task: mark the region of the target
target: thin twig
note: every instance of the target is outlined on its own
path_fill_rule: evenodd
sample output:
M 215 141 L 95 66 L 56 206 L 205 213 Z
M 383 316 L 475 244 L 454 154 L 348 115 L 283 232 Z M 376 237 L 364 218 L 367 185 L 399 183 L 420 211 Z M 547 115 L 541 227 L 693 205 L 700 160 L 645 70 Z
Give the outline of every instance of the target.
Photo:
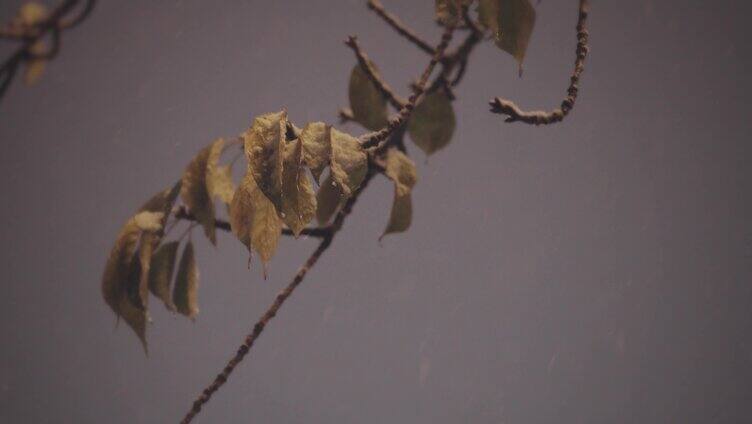
M 92 11 L 96 3 L 96 0 L 87 0 L 84 6 L 81 10 L 78 15 L 70 19 L 65 20 L 61 20 L 58 25 L 58 29 L 67 29 L 72 28 L 78 25 L 86 19 Z
M 360 46 L 357 41 L 357 37 L 353 36 L 349 36 L 345 43 L 349 47 L 353 50 L 362 69 L 377 88 L 392 105 L 398 110 L 405 106 L 407 101 L 396 94 L 392 88 L 385 82 L 381 76 Z
M 234 356 L 230 359 L 225 367 L 215 378 L 212 383 L 203 390 L 201 394 L 193 403 L 191 408 L 180 424 L 187 424 L 198 414 L 211 397 L 227 380 L 235 368 L 248 353 L 255 342 L 271 319 L 275 316 L 280 308 L 296 288 L 303 280 L 308 271 L 312 268 L 321 256 L 328 248 L 337 232 L 341 229 L 345 220 L 349 215 L 360 194 L 368 184 L 375 172 L 371 168 L 359 187 L 346 202 L 342 209 L 338 212 L 327 233 L 311 256 L 306 261 L 290 283 L 277 296 L 272 304 L 255 324 L 252 331 L 247 337 Z M 428 78 L 451 40 L 454 28 L 451 24 L 445 31 L 435 51 L 436 52 L 421 76 L 418 88 L 398 114 L 392 119 L 387 127 L 376 133 L 388 140 L 393 132 L 399 129 L 409 116 L 415 104 L 425 88 Z M 373 137 L 376 144 L 380 141 L 377 137 Z
M 418 100 L 425 90 L 428 79 L 451 41 L 454 30 L 454 25 L 449 25 L 446 28 L 432 58 L 421 76 L 417 85 L 414 91 L 409 98 L 407 103 L 402 107 L 396 115 L 390 119 L 388 125 L 381 130 L 364 135 L 361 139 L 361 143 L 364 148 L 370 148 L 375 147 L 379 149 L 381 143 L 388 139 L 391 133 L 407 121 Z
M 296 274 L 292 280 L 276 297 L 274 301 L 255 324 L 251 333 L 247 335 L 244 341 L 224 368 L 215 378 L 210 385 L 203 390 L 201 394 L 193 403 L 190 409 L 180 424 L 190 423 L 217 390 L 226 382 L 230 375 L 247 354 L 270 321 L 275 317 L 281 307 L 303 280 L 307 273 L 316 263 L 331 244 L 336 233 L 341 229 L 345 219 L 350 213 L 360 194 L 373 176 L 369 173 L 358 190 L 353 193 L 335 219 L 332 224 L 332 231 L 327 234 Z
M 584 63 L 589 50 L 588 43 L 588 32 L 585 26 L 589 10 L 589 0 L 579 0 L 579 13 L 577 27 L 577 40 L 576 57 L 574 69 L 567 92 L 568 96 L 563 100 L 560 107 L 550 112 L 540 111 L 523 111 L 512 101 L 496 97 L 490 101 L 491 112 L 506 115 L 505 122 L 521 122 L 534 125 L 546 125 L 562 121 L 573 108 L 578 94 L 578 84 L 584 69 Z
M 417 35 L 414 31 L 409 28 L 398 18 L 394 15 L 386 11 L 379 0 L 369 0 L 367 5 L 369 9 L 373 11 L 394 29 L 399 34 L 414 44 L 420 49 L 430 55 L 435 55 L 435 49 L 427 42 Z

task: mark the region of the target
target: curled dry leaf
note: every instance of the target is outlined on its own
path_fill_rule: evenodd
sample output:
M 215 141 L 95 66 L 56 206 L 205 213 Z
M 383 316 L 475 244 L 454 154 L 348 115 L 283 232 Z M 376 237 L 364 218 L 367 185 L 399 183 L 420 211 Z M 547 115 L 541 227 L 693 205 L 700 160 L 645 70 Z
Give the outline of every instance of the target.
M 210 153 L 207 161 L 206 180 L 207 188 L 210 198 L 217 198 L 226 204 L 230 205 L 235 188 L 232 178 L 232 168 L 228 165 L 219 165 L 219 159 L 226 146 L 224 139 L 219 138 L 210 147 Z
M 416 107 L 408 123 L 408 133 L 415 144 L 428 155 L 429 155 L 445 147 L 451 140 L 456 125 L 454 112 L 449 98 L 443 90 L 437 90 L 426 95 Z
M 279 112 L 267 114 L 255 118 L 252 127 L 243 135 L 245 152 L 248 159 L 248 170 L 253 177 L 257 186 L 261 191 L 274 205 L 277 209 L 281 211 L 283 159 L 287 117 L 285 110 Z
M 414 162 L 398 149 L 392 148 L 387 152 L 385 172 L 386 176 L 394 182 L 394 199 L 389 221 L 381 237 L 382 239 L 386 234 L 406 231 L 410 226 L 412 218 L 412 208 L 411 191 L 417 181 L 417 172 Z
M 345 197 L 343 195 L 338 185 L 333 180 L 330 173 L 320 186 L 316 196 L 317 203 L 316 216 L 320 225 L 326 225 L 334 214 L 337 212 L 344 202 Z
M 351 73 L 348 91 L 350 106 L 355 120 L 366 128 L 375 131 L 387 126 L 388 121 L 386 103 L 386 99 L 374 84 L 359 64 L 356 64 Z
M 138 296 L 135 302 L 138 307 L 147 311 L 148 299 L 148 275 L 151 258 L 154 249 L 158 243 L 159 235 L 162 229 L 164 213 L 160 212 L 143 211 L 136 214 L 133 218 L 135 225 L 142 231 L 136 257 L 133 259 L 138 261 Z
M 198 305 L 198 295 L 199 273 L 195 258 L 193 243 L 189 240 L 184 249 L 181 258 L 177 274 L 173 291 L 172 301 L 177 311 L 193 320 L 199 312 Z
M 251 187 L 256 185 L 250 173 L 247 173 L 234 195 L 229 207 L 229 215 L 232 233 L 251 251 L 251 231 L 253 215 L 253 207 L 251 199 Z
M 349 197 L 360 185 L 365 177 L 368 167 L 367 156 L 358 140 L 352 136 L 332 128 L 331 131 L 331 174 L 335 183 L 338 185 L 343 195 Z
M 172 241 L 159 247 L 152 257 L 150 263 L 150 267 L 148 273 L 148 286 L 151 293 L 162 301 L 167 309 L 171 311 L 175 311 L 175 306 L 172 302 L 170 288 L 174 271 L 175 262 L 179 245 L 179 241 Z
M 138 293 L 140 298 L 140 305 L 146 310 L 148 303 L 149 277 L 152 258 L 154 251 L 160 244 L 164 233 L 163 230 L 181 187 L 181 181 L 171 187 L 152 196 L 141 208 L 140 211 L 135 217 L 136 221 L 141 221 L 139 226 L 143 231 L 141 235 L 137 255 L 139 260 L 140 270 L 140 276 Z
M 230 208 L 230 219 L 233 232 L 243 244 L 247 247 L 256 251 L 265 265 L 275 253 L 279 239 L 281 235 L 282 223 L 273 204 L 261 191 L 256 184 L 252 175 L 248 172 L 234 195 Z
M 205 234 L 212 244 L 216 245 L 215 219 L 215 211 L 213 203 L 207 187 L 207 177 L 208 163 L 212 148 L 211 147 L 222 140 L 218 138 L 215 142 L 201 150 L 186 168 L 182 177 L 182 186 L 180 195 L 184 203 L 202 226 Z
M 303 166 L 303 145 L 300 138 L 285 144 L 282 195 L 281 218 L 297 238 L 300 233 L 314 217 L 316 212 L 316 197 L 311 183 Z
M 331 153 L 331 127 L 322 122 L 314 122 L 306 125 L 302 131 L 299 137 L 303 145 L 303 158 L 305 163 L 309 168 L 317 183 L 320 181 L 320 177 L 327 165 L 329 165 Z
M 147 311 L 143 306 L 139 292 L 139 286 L 141 271 L 139 259 L 135 254 L 143 228 L 143 221 L 151 221 L 142 215 L 140 224 L 134 216 L 127 221 L 121 229 L 112 248 L 106 264 L 102 279 L 102 292 L 104 300 L 108 304 L 118 317 L 122 317 L 140 339 L 145 351 L 147 347 L 145 332 L 148 319 Z

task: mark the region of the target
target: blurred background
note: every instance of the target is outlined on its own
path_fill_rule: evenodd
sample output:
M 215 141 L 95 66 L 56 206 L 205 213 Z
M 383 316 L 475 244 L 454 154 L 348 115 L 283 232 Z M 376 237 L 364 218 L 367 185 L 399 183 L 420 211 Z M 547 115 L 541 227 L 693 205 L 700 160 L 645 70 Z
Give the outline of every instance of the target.
M 487 99 L 497 95 L 515 100 L 522 108 L 553 108 L 563 99 L 574 57 L 577 1 L 541 1 L 521 80 L 513 58 L 488 42 L 475 51 L 454 105 L 458 123 L 452 144 L 428 159 L 412 143 L 407 146 L 419 166 L 412 229 L 377 242 L 389 215 L 393 185 L 383 177 L 374 180 L 331 248 L 271 324 L 247 358 L 199 416 L 197 422 L 334 423 L 739 423 L 752 414 L 752 215 L 750 161 L 749 4 L 741 1 L 592 1 L 590 50 L 577 107 L 564 123 L 544 128 L 508 123 L 488 112 Z M 296 124 L 319 120 L 337 124 L 336 110 L 347 105 L 347 83 L 355 58 L 342 41 L 353 33 L 393 86 L 404 95 L 429 58 L 394 33 L 359 0 L 260 2 L 261 1 L 101 1 L 84 24 L 64 34 L 61 52 L 35 86 L 25 87 L 18 78 L 0 104 L 0 178 L 5 188 L 0 208 L 2 290 L 0 305 L 0 422 L 155 423 L 178 422 L 200 391 L 225 364 L 259 316 L 315 246 L 315 240 L 283 239 L 265 282 L 258 269 L 246 270 L 246 250 L 232 237 L 222 232 L 217 249 L 194 233 L 201 275 L 200 314 L 196 322 L 169 313 L 154 300 L 147 358 L 132 331 L 120 324 L 100 296 L 100 277 L 118 228 L 146 198 L 175 181 L 196 152 L 216 137 L 239 135 L 256 115 L 285 108 Z M 385 5 L 433 43 L 439 39 L 431 2 L 383 0 Z M 0 2 L 0 22 L 10 20 L 21 1 Z M 350 123 L 342 128 L 359 135 L 362 130 Z M 4 41 L 0 53 L 9 54 L 14 46 Z

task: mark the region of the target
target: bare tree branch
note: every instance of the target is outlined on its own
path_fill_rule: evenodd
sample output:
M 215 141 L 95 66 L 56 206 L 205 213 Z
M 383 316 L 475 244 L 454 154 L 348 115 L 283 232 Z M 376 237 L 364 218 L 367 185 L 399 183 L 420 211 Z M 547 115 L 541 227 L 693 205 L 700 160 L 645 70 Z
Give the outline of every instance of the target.
M 577 37 L 578 41 L 576 51 L 576 59 L 573 73 L 570 79 L 570 84 L 567 91 L 568 95 L 562 102 L 560 107 L 550 112 L 540 111 L 523 111 L 512 101 L 496 97 L 490 101 L 491 108 L 491 112 L 506 115 L 505 122 L 523 122 L 527 124 L 538 125 L 544 125 L 551 124 L 562 121 L 569 113 L 574 106 L 578 93 L 578 85 L 581 75 L 584 70 L 584 63 L 589 50 L 588 43 L 588 32 L 585 26 L 589 10 L 589 4 L 588 0 L 580 0 L 579 5 L 579 13 L 577 27 Z
M 451 41 L 454 30 L 454 26 L 449 24 L 446 28 L 431 60 L 421 76 L 417 85 L 407 102 L 399 111 L 396 115 L 390 119 L 388 125 L 382 130 L 367 134 L 361 137 L 361 143 L 365 149 L 375 147 L 378 151 L 388 139 L 392 132 L 405 123 L 411 114 L 418 100 L 424 92 L 428 79 Z
M 354 192 L 336 216 L 329 228 L 330 230 L 322 239 L 320 244 L 300 269 L 293 279 L 283 291 L 279 293 L 272 304 L 255 324 L 252 331 L 222 371 L 215 378 L 212 383 L 203 390 L 201 394 L 193 403 L 191 408 L 180 423 L 184 424 L 190 423 L 212 396 L 227 380 L 235 368 L 249 352 L 251 348 L 266 326 L 277 313 L 283 304 L 303 280 L 308 271 L 329 247 L 335 235 L 342 227 L 345 220 L 349 215 L 359 196 L 373 177 L 375 169 L 370 167 L 374 162 L 369 161 L 369 171 L 361 185 Z M 431 60 L 421 76 L 416 92 L 411 95 L 409 101 L 391 121 L 387 127 L 377 132 L 378 136 L 371 139 L 370 143 L 375 144 L 383 141 L 395 140 L 391 135 L 398 130 L 410 115 L 417 100 L 423 92 L 429 77 L 451 40 L 455 27 L 451 25 L 446 28 Z M 376 147 L 375 151 L 389 143 L 388 142 Z
M 417 46 L 421 50 L 430 55 L 435 55 L 435 49 L 427 42 L 417 35 L 398 18 L 394 15 L 386 11 L 379 0 L 369 0 L 367 5 L 369 9 L 373 11 L 395 30 L 399 34 Z
M 360 65 L 360 66 L 377 88 L 392 105 L 399 110 L 408 102 L 399 96 L 394 91 L 383 79 L 365 53 L 357 42 L 357 37 L 353 36 L 349 36 L 345 43 L 349 47 L 353 50 Z
M 212 395 L 226 382 L 230 375 L 247 354 L 270 321 L 275 317 L 281 307 L 303 280 L 307 273 L 317 262 L 331 244 L 334 237 L 341 228 L 346 218 L 350 213 L 360 194 L 367 185 L 374 174 L 369 173 L 359 188 L 349 199 L 335 218 L 332 224 L 332 231 L 324 237 L 318 246 L 301 267 L 292 280 L 276 297 L 274 301 L 255 324 L 252 331 L 245 339 L 234 355 L 223 369 L 215 378 L 210 385 L 205 388 L 200 395 L 193 403 L 191 408 L 180 424 L 188 424 L 200 412 L 203 406 L 210 400 Z

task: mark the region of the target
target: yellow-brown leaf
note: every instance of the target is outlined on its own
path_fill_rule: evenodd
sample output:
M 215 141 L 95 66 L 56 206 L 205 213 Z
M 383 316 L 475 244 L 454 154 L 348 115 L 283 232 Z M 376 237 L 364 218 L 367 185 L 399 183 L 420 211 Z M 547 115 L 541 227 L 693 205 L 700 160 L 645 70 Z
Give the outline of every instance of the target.
M 316 196 L 317 204 L 316 216 L 320 225 L 324 225 L 328 223 L 331 218 L 340 208 L 346 198 L 343 196 L 339 187 L 333 180 L 330 173 L 320 186 Z
M 374 84 L 359 64 L 356 64 L 351 73 L 348 90 L 350 106 L 354 116 L 355 120 L 366 128 L 375 131 L 387 126 L 388 121 L 386 103 L 386 99 Z
M 416 107 L 408 123 L 408 133 L 415 144 L 428 155 L 429 155 L 445 147 L 451 140 L 455 127 L 455 116 L 450 100 L 442 89 L 437 91 L 427 94 Z
M 199 273 L 195 258 L 194 250 L 192 242 L 188 241 L 183 251 L 180 262 L 173 292 L 172 301 L 178 312 L 192 319 L 196 317 L 199 312 L 198 305 L 198 295 Z
M 283 185 L 281 217 L 284 222 L 292 231 L 296 238 L 300 233 L 314 217 L 316 213 L 316 199 L 312 184 L 307 175 L 303 163 L 303 145 L 301 140 L 297 139 L 285 144 L 283 179 Z
M 386 234 L 406 231 L 410 226 L 412 218 L 412 208 L 411 191 L 417 181 L 417 172 L 414 162 L 408 158 L 405 154 L 398 150 L 393 148 L 387 152 L 385 175 L 394 182 L 394 199 L 389 221 L 381 237 L 385 236 Z
M 317 183 L 320 181 L 320 177 L 323 172 L 325 167 L 329 165 L 331 153 L 331 127 L 322 122 L 314 122 L 306 125 L 302 131 L 299 137 L 303 145 L 303 156 L 305 164 L 308 166 Z
M 281 112 L 266 114 L 255 118 L 252 127 L 244 133 L 244 144 L 245 152 L 249 162 L 248 168 L 255 181 L 257 186 L 266 197 L 273 203 L 277 210 L 281 208 L 283 160 L 287 118 L 286 110 Z
M 215 211 L 213 203 L 208 191 L 206 182 L 208 162 L 212 146 L 210 145 L 200 151 L 196 157 L 192 160 L 185 170 L 182 178 L 181 197 L 184 203 L 202 226 L 205 234 L 212 244 L 216 245 L 215 220 Z
M 265 265 L 276 251 L 282 227 L 282 223 L 273 204 L 261 191 L 256 184 L 254 179 L 249 172 L 244 178 L 234 196 L 230 209 L 231 224 L 233 231 L 240 241 L 257 252 Z
M 162 300 L 168 310 L 174 311 L 176 306 L 172 303 L 170 288 L 172 280 L 179 242 L 173 241 L 159 247 L 152 257 L 150 263 L 150 268 L 148 272 L 148 285 L 149 289 L 153 295 Z
M 141 341 L 146 352 L 147 346 L 145 333 L 148 316 L 146 311 L 141 305 L 139 293 L 140 265 L 138 258 L 135 254 L 142 230 L 132 216 L 121 229 L 112 248 L 106 264 L 102 279 L 102 292 L 104 300 L 118 317 L 123 317 L 126 322 L 134 331 Z
M 332 147 L 331 164 L 331 174 L 333 179 L 340 189 L 344 196 L 349 197 L 360 185 L 365 177 L 368 167 L 367 156 L 357 139 L 350 135 L 331 128 L 331 143 Z

